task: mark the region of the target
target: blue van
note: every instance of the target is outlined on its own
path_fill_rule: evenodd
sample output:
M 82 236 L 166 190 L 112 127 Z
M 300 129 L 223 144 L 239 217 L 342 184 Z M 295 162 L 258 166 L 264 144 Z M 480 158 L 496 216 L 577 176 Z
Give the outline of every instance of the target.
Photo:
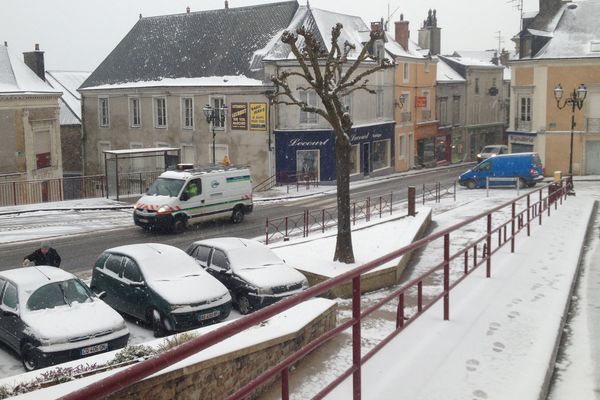
M 532 187 L 539 181 L 543 180 L 543 169 L 540 157 L 537 153 L 528 152 L 530 153 L 519 153 L 498 155 L 490 158 L 483 161 L 464 173 L 459 178 L 459 184 L 470 189 L 481 187 L 486 187 L 486 178 L 489 177 L 501 178 L 499 177 L 514 178 L 518 178 L 520 187 Z M 494 186 L 511 184 L 513 182 L 495 180 L 490 182 L 490 186 Z

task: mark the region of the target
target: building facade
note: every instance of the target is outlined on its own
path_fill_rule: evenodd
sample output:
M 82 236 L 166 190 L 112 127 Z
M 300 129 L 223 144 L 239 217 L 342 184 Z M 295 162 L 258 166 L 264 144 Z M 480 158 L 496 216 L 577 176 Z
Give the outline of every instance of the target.
M 600 174 L 600 28 L 596 21 L 600 11 L 600 2 L 591 0 L 572 2 L 553 0 L 540 0 L 538 13 L 523 20 L 523 29 L 518 36 L 519 58 L 511 62 L 512 69 L 509 141 L 509 146 L 513 151 L 527 149 L 540 153 L 547 174 L 551 175 L 555 171 L 561 171 L 566 175 L 571 170 L 574 175 Z M 564 104 L 565 100 L 583 84 L 587 92 L 581 109 Z M 564 90 L 564 94 L 558 107 L 554 91 L 559 83 Z
M 361 90 L 355 91 L 341 98 L 353 120 L 353 126 L 350 135 L 352 150 L 349 156 L 351 165 L 351 179 L 388 174 L 395 171 L 395 126 L 393 110 L 394 70 L 390 68 L 375 73 L 369 76 L 369 87 L 375 94 Z M 335 135 L 329 123 L 315 113 L 302 112 L 299 107 L 279 104 L 274 107 L 273 121 L 276 152 L 276 173 L 280 181 L 292 181 L 308 179 L 315 179 L 324 182 L 332 182 L 336 180 L 335 154 Z M 332 29 L 328 21 L 341 22 L 344 27 L 339 43 L 349 40 L 359 53 L 364 43 L 368 41 L 370 29 L 360 18 L 307 7 L 301 5 L 296 20 L 297 26 L 289 26 L 292 32 L 299 26 L 310 27 L 314 34 L 323 38 L 323 46 L 331 46 L 327 39 Z M 293 60 L 288 46 L 278 43 L 264 57 L 266 75 L 270 76 L 284 71 L 301 72 L 298 61 Z M 304 89 L 306 82 L 299 78 L 291 77 L 288 81 L 292 90 L 297 93 L 301 100 L 316 106 L 320 105 L 320 100 L 314 91 Z M 375 62 L 367 62 L 360 66 L 356 74 L 375 66 Z M 383 49 L 387 49 L 387 43 L 377 43 Z M 370 27 L 379 30 L 380 25 Z M 348 61 L 352 63 L 352 53 Z
M 85 160 L 85 174 L 104 173 L 104 150 L 167 147 L 181 147 L 182 161 L 198 164 L 227 162 L 251 166 L 255 184 L 274 174 L 274 150 L 267 95 L 272 88 L 264 73 L 262 61 L 265 47 L 290 24 L 300 6 L 294 0 L 278 3 L 236 8 L 215 10 L 180 14 L 145 18 L 141 18 L 119 44 L 81 86 L 83 117 L 83 156 Z M 160 169 L 157 160 L 133 158 L 130 167 L 130 171 Z M 214 118 L 207 120 L 204 111 L 205 107 Z
M 6 43 L 0 49 L 0 68 L 9 74 L 0 74 L 0 136 L 3 144 L 0 148 L 0 180 L 41 180 L 57 179 L 62 177 L 62 158 L 59 119 L 59 99 L 61 92 L 54 89 L 31 71 L 22 60 L 10 53 Z M 48 194 L 43 192 L 45 185 L 40 185 L 40 193 L 23 194 L 33 201 L 42 201 Z

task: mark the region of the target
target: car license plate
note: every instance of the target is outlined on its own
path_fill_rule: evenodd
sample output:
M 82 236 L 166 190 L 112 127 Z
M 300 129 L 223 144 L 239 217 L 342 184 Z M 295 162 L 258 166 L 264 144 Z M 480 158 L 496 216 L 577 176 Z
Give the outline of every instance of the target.
M 103 343 L 97 345 L 86 347 L 81 349 L 81 355 L 85 356 L 91 354 L 103 351 L 108 349 L 108 343 Z
M 149 221 L 148 219 L 144 218 L 139 218 L 139 222 L 144 223 L 148 223 Z
M 215 311 L 209 313 L 201 314 L 199 316 L 199 320 L 201 321 L 209 319 L 216 317 L 220 315 L 220 311 L 219 310 L 215 310 Z

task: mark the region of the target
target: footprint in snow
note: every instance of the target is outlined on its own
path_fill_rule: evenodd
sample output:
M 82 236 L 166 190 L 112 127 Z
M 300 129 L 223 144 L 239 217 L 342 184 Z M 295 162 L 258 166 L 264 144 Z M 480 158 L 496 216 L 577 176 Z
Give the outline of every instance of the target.
M 493 351 L 497 352 L 501 352 L 505 349 L 505 345 L 503 343 L 499 342 L 495 342 L 493 345 Z
M 480 364 L 478 360 L 472 359 L 470 359 L 466 361 L 466 369 L 469 371 L 476 371 L 479 365 Z
M 487 393 L 481 390 L 475 390 L 473 393 L 474 399 L 472 400 L 479 400 L 486 399 L 488 398 Z
M 508 314 L 509 319 L 510 318 L 513 319 L 520 315 L 520 313 L 516 311 L 513 311 Z

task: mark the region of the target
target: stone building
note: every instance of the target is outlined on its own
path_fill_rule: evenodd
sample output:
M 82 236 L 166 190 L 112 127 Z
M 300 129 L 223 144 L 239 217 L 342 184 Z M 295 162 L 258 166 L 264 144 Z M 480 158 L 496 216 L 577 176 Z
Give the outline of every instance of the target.
M 568 175 L 570 169 L 574 175 L 600 174 L 600 26 L 597 20 L 600 13 L 600 0 L 584 0 L 575 2 L 556 0 L 539 0 L 539 12 L 525 16 L 522 22 L 523 29 L 516 38 L 520 56 L 511 62 L 512 71 L 509 138 L 509 148 L 527 148 L 540 153 L 547 175 L 559 170 Z M 583 91 L 577 92 L 585 87 L 585 98 L 577 105 L 565 104 L 566 99 L 583 95 Z M 560 83 L 563 90 L 562 97 L 558 105 L 554 91 Z
M 0 48 L 0 138 L 2 142 L 0 149 L 0 180 L 47 180 L 61 178 L 63 173 L 59 116 L 59 99 L 62 92 L 53 88 L 37 76 L 21 59 L 10 52 L 6 42 Z M 44 190 L 47 186 L 42 186 L 39 193 L 31 194 L 29 201 L 41 201 L 49 195 Z

